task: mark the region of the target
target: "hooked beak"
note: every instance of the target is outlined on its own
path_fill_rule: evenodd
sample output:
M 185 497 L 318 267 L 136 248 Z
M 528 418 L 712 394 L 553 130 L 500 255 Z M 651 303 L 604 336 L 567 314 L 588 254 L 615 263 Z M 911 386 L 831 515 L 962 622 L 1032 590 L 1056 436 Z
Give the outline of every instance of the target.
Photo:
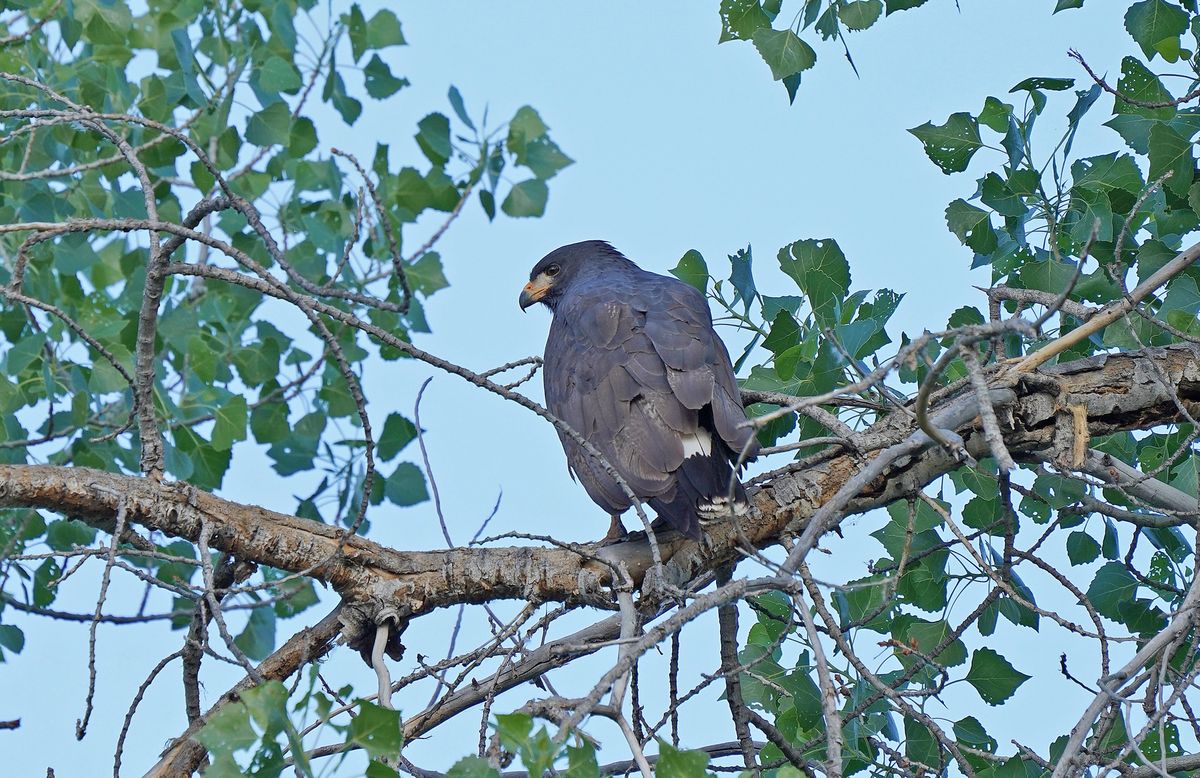
M 540 278 L 536 281 L 530 281 L 524 287 L 519 297 L 519 303 L 520 307 L 523 311 L 543 298 L 549 290 L 550 285 L 544 281 L 545 280 Z

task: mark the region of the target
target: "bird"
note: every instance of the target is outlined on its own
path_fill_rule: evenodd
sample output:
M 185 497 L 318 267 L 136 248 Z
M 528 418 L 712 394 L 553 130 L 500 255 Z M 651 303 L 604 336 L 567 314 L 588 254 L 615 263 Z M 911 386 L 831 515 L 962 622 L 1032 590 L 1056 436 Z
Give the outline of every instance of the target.
M 746 512 L 748 497 L 734 470 L 757 454 L 758 444 L 744 410 L 728 351 L 715 331 L 705 297 L 698 289 L 680 280 L 644 270 L 605 241 L 591 240 L 562 246 L 548 253 L 533 267 L 518 300 L 522 311 L 540 302 L 553 312 L 542 367 L 547 409 L 594 447 L 623 479 L 634 496 L 654 509 L 660 521 L 692 539 L 701 538 L 701 524 Z M 626 535 L 619 516 L 632 505 L 631 497 L 601 462 L 565 430 L 556 426 L 571 476 L 579 481 L 592 500 L 612 516 L 604 542 L 613 542 Z

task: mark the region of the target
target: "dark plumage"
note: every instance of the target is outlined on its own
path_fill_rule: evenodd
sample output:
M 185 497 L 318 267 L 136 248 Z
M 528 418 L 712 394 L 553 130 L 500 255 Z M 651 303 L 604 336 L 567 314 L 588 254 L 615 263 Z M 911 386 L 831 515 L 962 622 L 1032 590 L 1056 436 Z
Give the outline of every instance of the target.
M 749 457 L 757 451 L 752 429 L 741 425 L 746 419 L 728 353 L 714 330 L 707 304 L 700 291 L 676 279 L 644 271 L 604 241 L 587 241 L 558 248 L 537 263 L 521 296 L 522 309 L 542 301 L 554 314 L 546 345 L 543 374 L 547 407 L 599 450 L 639 498 L 647 502 L 668 524 L 694 539 L 700 536 L 700 519 L 729 515 L 728 494 L 737 455 L 749 444 Z M 558 431 L 570 469 L 593 500 L 616 518 L 632 504 L 615 479 L 567 433 Z M 746 492 L 734 479 L 735 503 L 746 504 Z

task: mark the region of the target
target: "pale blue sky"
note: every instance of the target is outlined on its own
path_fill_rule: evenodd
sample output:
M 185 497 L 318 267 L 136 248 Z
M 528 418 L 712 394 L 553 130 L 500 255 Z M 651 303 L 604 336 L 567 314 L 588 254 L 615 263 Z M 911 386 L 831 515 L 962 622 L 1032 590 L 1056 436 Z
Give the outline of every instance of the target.
M 963 0 L 961 13 L 947 0 L 885 19 L 873 31 L 848 37 L 861 77 L 856 78 L 836 45 L 818 45 L 821 61 L 792 105 L 749 44 L 718 44 L 717 2 L 489 2 L 405 3 L 396 8 L 411 46 L 384 52 L 394 71 L 414 84 L 382 104 L 372 103 L 353 131 L 323 134 L 323 141 L 369 158 L 376 140 L 392 144 L 393 162 L 417 159 L 414 124 L 430 110 L 448 113 L 447 86 L 457 84 L 474 115 L 485 100 L 496 120 L 527 103 L 537 107 L 561 147 L 578 162 L 552 181 L 549 208 L 544 219 L 487 221 L 473 203 L 439 245 L 452 286 L 428 302 L 427 313 L 435 334 L 417 339 L 421 347 L 477 370 L 541 351 L 550 317 L 540 309 L 521 315 L 515 299 L 532 263 L 560 243 L 603 237 L 647 268 L 665 272 L 691 247 L 702 252 L 713 269 L 724 270 L 726 254 L 753 243 L 760 287 L 788 293 L 773 257 L 780 246 L 800 238 L 836 238 L 850 260 L 855 288 L 889 287 L 907 293 L 891 331 L 941 328 L 952 309 L 984 300 L 970 285 L 988 283 L 986 271 L 969 272 L 970 255 L 944 227 L 945 204 L 975 190 L 971 172 L 948 178 L 931 165 L 906 129 L 960 110 L 978 111 L 986 95 L 1001 95 L 1025 76 L 1084 76 L 1065 52 L 1075 46 L 1100 70 L 1114 71 L 1132 46 L 1120 23 L 1121 4 L 1093 0 L 1086 9 L 1050 16 L 1051 0 Z M 488 531 L 545 532 L 567 540 L 591 540 L 603 534 L 608 520 L 568 477 L 552 428 L 524 410 L 418 363 L 372 364 L 365 384 L 376 423 L 396 409 L 410 416 L 419 383 L 433 375 L 421 413 L 448 520 L 457 539 L 469 538 L 503 489 L 503 502 Z M 61 778 L 107 774 L 121 717 L 144 673 L 182 639 L 162 626 L 100 629 L 99 713 L 84 743 L 72 738 L 86 683 L 86 627 L 54 623 L 30 625 L 25 653 L 0 672 L 5 699 L 23 701 L 0 712 L 23 719 L 21 731 L 0 734 L 10 775 L 43 775 L 49 763 Z M 1019 691 L 1020 715 L 1003 719 L 1000 742 L 1014 736 L 1039 749 L 1072 718 L 1077 697 L 1057 676 L 1058 633 L 1005 632 L 1001 649 L 1038 682 Z M 153 688 L 134 723 L 124 762 L 131 776 L 148 767 L 166 739 L 183 729 L 176 665 Z M 225 495 L 289 512 L 306 487 L 277 478 L 260 450 L 241 448 Z M 431 502 L 407 510 L 384 505 L 371 513 L 374 540 L 406 548 L 437 548 L 442 542 Z M 868 517 L 853 523 L 819 560 L 821 577 L 841 582 L 864 574 L 864 562 L 883 553 L 867 533 L 879 522 Z M 443 768 L 474 747 L 479 715 L 468 713 L 438 738 L 412 746 L 411 757 L 425 768 Z M 452 614 L 437 614 L 416 622 L 405 637 L 411 654 L 396 674 L 410 670 L 413 653 L 443 654 Z M 691 745 L 727 739 L 712 695 L 685 722 Z M 715 666 L 715 629 L 700 623 L 686 634 L 692 673 Z M 371 690 L 374 676 L 345 650 L 326 666 L 329 680 Z M 1076 143 L 1077 153 L 1112 149 L 1120 140 L 1099 125 L 1111 105 L 1105 97 Z M 57 605 L 86 612 L 94 605 L 93 588 L 77 583 Z M 945 700 L 984 718 L 991 714 L 970 691 L 950 690 Z M 564 694 L 583 690 L 592 677 L 567 672 L 552 677 Z M 204 692 L 211 701 L 237 677 L 233 672 L 212 675 Z M 620 737 L 598 725 L 609 758 L 621 758 Z M 405 233 L 408 246 L 418 245 L 437 223 L 434 218 Z M 424 707 L 429 689 L 396 699 L 406 711 Z M 1071 107 L 1070 97 L 1051 104 L 1046 126 Z M 140 597 L 140 587 L 123 585 L 109 598 Z M 47 677 L 60 679 L 47 699 Z M 540 401 L 540 381 L 526 388 Z

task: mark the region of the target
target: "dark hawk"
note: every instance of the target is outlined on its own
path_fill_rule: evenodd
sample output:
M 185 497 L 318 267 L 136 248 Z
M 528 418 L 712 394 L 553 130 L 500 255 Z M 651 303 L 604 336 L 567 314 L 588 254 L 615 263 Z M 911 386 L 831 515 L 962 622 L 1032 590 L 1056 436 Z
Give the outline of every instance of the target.
M 649 504 L 668 525 L 693 538 L 700 537 L 700 523 L 746 510 L 746 494 L 733 472 L 741 451 L 750 459 L 758 449 L 744 412 L 728 352 L 714 330 L 708 305 L 700 291 L 677 279 L 644 271 L 604 241 L 585 241 L 555 249 L 535 265 L 519 298 L 522 310 L 540 301 L 554 313 L 545 349 L 543 375 L 547 408 L 601 452 L 638 498 Z M 580 481 L 591 498 L 614 518 L 609 538 L 623 533 L 618 516 L 632 505 L 628 496 L 606 468 L 565 432 L 558 430 L 571 474 Z M 728 503 L 732 484 L 734 506 Z

